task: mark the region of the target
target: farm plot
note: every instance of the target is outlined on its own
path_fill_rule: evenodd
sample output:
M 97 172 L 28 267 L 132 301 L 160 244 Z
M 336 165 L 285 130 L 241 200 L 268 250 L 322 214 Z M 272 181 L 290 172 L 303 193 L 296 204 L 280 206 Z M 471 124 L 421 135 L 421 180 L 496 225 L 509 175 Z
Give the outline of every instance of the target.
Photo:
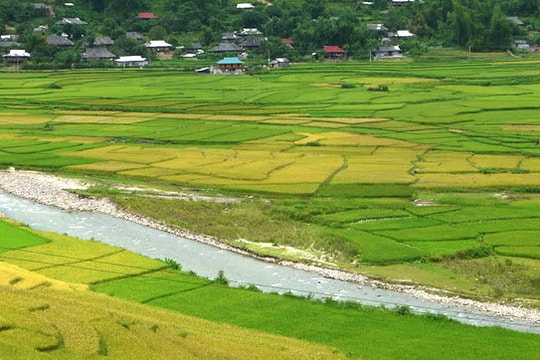
M 0 219 L 0 254 L 9 250 L 17 249 L 47 243 L 49 240 L 17 225 L 13 223 Z

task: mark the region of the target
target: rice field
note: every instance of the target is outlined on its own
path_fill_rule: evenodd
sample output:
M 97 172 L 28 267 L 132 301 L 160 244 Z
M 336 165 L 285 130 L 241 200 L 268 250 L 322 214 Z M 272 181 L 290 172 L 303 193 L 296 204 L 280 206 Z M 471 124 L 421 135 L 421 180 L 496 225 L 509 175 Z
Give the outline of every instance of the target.
M 35 73 L 3 74 L 0 89 L 0 165 L 58 171 L 74 175 L 153 184 L 179 189 L 194 188 L 213 193 L 229 192 L 268 200 L 273 205 L 266 218 L 267 223 L 286 220 L 300 230 L 315 225 L 325 235 L 307 243 L 295 233 L 284 235 L 269 234 L 258 242 L 290 242 L 300 247 L 327 251 L 337 266 L 355 270 L 355 263 L 385 266 L 423 261 L 438 264 L 443 260 L 473 256 L 511 256 L 523 261 L 536 258 L 540 246 L 538 218 L 540 183 L 540 123 L 537 116 L 540 91 L 539 59 L 505 62 L 495 57 L 466 61 L 352 63 L 294 65 L 288 69 L 239 77 L 214 77 L 160 70 L 134 72 L 80 71 L 76 79 L 69 73 Z M 524 231 L 534 239 L 529 242 L 518 236 L 507 244 L 490 243 L 493 235 Z M 539 278 L 538 267 L 530 267 L 529 279 Z M 60 266 L 50 272 L 59 276 L 68 271 Z M 388 91 L 370 91 L 380 85 L 388 85 Z M 229 240 L 225 231 L 211 234 Z M 52 90 L 45 87 L 54 82 L 62 87 Z M 344 83 L 358 85 L 349 89 L 341 88 Z
M 163 261 L 148 258 L 93 241 L 83 241 L 57 234 L 27 231 L 21 236 L 18 224 L 0 222 L 4 226 L 1 234 L 20 245 L 1 254 L 0 273 L 0 304 L 3 310 L 0 316 L 0 356 L 8 358 L 45 358 L 64 359 L 109 357 L 113 358 L 250 359 L 360 359 L 368 357 L 403 358 L 451 358 L 457 354 L 463 359 L 490 358 L 509 358 L 532 355 L 537 335 L 514 332 L 500 328 L 479 328 L 458 323 L 442 317 L 405 315 L 380 308 L 316 301 L 227 287 L 191 274 L 168 268 Z M 422 334 L 424 347 L 422 351 L 409 345 Z M 48 241 L 28 247 L 28 240 L 37 236 Z M 23 255 L 27 261 L 16 266 L 12 259 Z M 50 271 L 70 265 L 69 271 Z M 451 346 L 452 351 L 441 351 L 441 346 L 446 349 Z

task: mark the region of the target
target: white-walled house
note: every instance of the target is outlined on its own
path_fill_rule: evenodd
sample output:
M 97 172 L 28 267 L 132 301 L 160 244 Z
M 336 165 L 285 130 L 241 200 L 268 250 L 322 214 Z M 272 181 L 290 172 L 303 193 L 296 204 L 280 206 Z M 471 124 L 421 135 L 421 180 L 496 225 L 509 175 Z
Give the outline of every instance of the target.
M 148 65 L 148 60 L 138 55 L 136 56 L 122 56 L 115 60 L 115 63 L 120 67 L 142 67 Z

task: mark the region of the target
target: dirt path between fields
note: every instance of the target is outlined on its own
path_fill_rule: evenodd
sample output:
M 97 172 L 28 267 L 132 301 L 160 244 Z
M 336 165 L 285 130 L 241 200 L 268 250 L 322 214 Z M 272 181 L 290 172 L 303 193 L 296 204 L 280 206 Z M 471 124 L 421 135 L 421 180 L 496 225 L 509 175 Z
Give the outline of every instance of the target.
M 250 252 L 229 245 L 209 236 L 200 235 L 163 225 L 156 221 L 127 212 L 117 207 L 115 203 L 105 198 L 84 197 L 74 193 L 73 190 L 85 189 L 93 185 L 83 181 L 59 177 L 44 173 L 10 169 L 5 171 L 0 171 L 0 189 L 20 197 L 43 204 L 58 207 L 65 210 L 99 212 L 128 220 L 176 235 L 256 258 L 262 260 L 316 273 L 329 278 L 406 293 L 417 298 L 433 301 L 443 304 L 455 304 L 476 311 L 485 312 L 508 319 L 521 319 L 540 324 L 540 310 L 495 303 L 486 303 L 458 297 L 449 297 L 436 294 L 438 290 L 417 286 L 412 286 L 380 282 L 359 274 L 289 261 L 280 261 L 270 257 L 259 256 Z M 192 200 L 197 200 L 196 194 L 180 194 L 168 193 L 167 196 L 186 196 Z M 219 197 L 219 201 L 237 201 L 240 199 L 234 198 Z M 202 197 L 200 201 L 213 201 L 207 197 Z

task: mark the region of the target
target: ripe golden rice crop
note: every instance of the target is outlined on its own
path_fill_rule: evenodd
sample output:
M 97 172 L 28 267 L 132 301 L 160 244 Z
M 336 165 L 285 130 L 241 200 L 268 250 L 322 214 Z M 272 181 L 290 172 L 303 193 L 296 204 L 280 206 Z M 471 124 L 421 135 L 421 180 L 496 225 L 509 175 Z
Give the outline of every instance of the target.
M 90 110 L 64 110 L 58 109 L 53 111 L 54 114 L 73 115 L 91 115 L 110 116 L 116 114 L 123 114 L 123 112 L 117 111 L 112 111 Z M 129 114 L 133 115 L 133 112 Z
M 304 134 L 305 138 L 294 142 L 299 145 L 304 145 L 313 142 L 317 142 L 323 145 L 351 145 L 366 146 L 370 145 L 379 146 L 413 146 L 413 144 L 404 141 L 382 138 L 370 135 L 365 135 L 346 132 L 322 132 L 324 133 L 308 134 Z
M 274 118 L 262 121 L 263 123 L 272 124 L 293 125 L 305 124 L 310 122 L 312 120 L 301 118 L 297 119 L 293 119 L 283 118 L 285 119 L 277 118 Z
M 373 162 L 373 159 L 365 158 L 354 158 L 348 160 L 348 164 L 347 168 L 338 172 L 332 179 L 331 184 L 344 183 L 411 183 L 416 179 L 408 173 L 410 165 L 403 163 L 399 164 L 388 162 L 387 163 Z
M 4 115 L 6 114 L 0 114 L 0 125 L 21 124 L 40 124 L 49 122 L 51 119 L 47 117 L 43 116 L 44 117 L 26 115 L 16 114 L 9 116 Z
M 330 122 L 326 121 L 327 122 L 319 121 L 314 121 L 308 124 L 308 125 L 312 126 L 330 128 L 339 128 L 347 126 L 346 124 Z
M 321 183 L 325 181 L 343 165 L 343 158 L 340 156 L 324 155 L 307 155 L 299 158 L 292 163 L 269 174 L 268 178 L 263 182 L 270 184 L 287 184 L 310 183 Z
M 347 124 L 358 124 L 376 122 L 387 121 L 390 119 L 384 118 L 380 118 L 350 117 L 313 117 L 307 118 L 313 121 L 328 122 Z
M 351 146 L 343 145 L 345 146 L 333 145 L 326 145 L 322 146 L 297 146 L 286 151 L 289 153 L 312 154 L 316 154 L 339 155 L 348 157 L 352 156 L 363 155 L 369 155 L 373 153 L 377 148 L 373 146 Z
M 145 169 L 149 167 L 143 166 L 139 163 L 133 163 L 117 161 L 106 161 L 102 162 L 98 162 L 86 164 L 72 165 L 65 168 L 71 169 L 99 171 L 110 172 L 118 172 L 133 169 Z
M 444 151 L 430 151 L 423 156 L 423 161 L 416 161 L 416 166 L 420 171 L 422 173 L 440 173 L 463 172 L 476 172 L 477 170 L 468 159 L 472 156 L 472 153 Z
M 144 116 L 107 116 L 85 115 L 64 115 L 54 119 L 55 122 L 74 123 L 87 123 L 96 124 L 102 123 L 123 124 L 127 124 L 141 122 L 150 120 L 155 119 L 152 117 Z
M 48 278 L 38 273 L 27 270 L 6 262 L 0 262 L 0 286 L 11 286 L 22 289 L 31 289 L 44 284 L 51 288 L 57 289 L 68 290 L 77 288 L 82 289 L 86 289 L 87 285 L 80 285 L 78 286 L 61 281 Z
M 534 157 L 532 158 L 527 158 L 523 160 L 520 167 L 523 169 L 528 170 L 534 172 L 540 172 L 540 157 Z
M 118 161 L 123 161 L 142 164 L 149 164 L 166 160 L 174 157 L 175 150 L 173 149 L 135 146 L 125 145 L 111 145 L 98 148 L 90 149 L 74 153 L 72 153 L 73 156 L 77 156 L 96 159 Z
M 478 154 L 474 154 L 470 159 L 471 163 L 478 168 L 502 168 L 513 169 L 517 168 L 521 160 L 525 159 L 523 156 L 507 155 L 498 155 Z
M 540 173 L 535 173 L 521 174 L 503 173 L 487 174 L 475 173 L 459 174 L 437 173 L 423 174 L 421 173 L 416 175 L 418 181 L 414 186 L 430 188 L 435 188 L 439 187 L 448 188 L 477 188 L 503 186 L 538 186 L 540 183 Z
M 178 173 L 178 171 L 171 169 L 160 168 L 154 167 L 144 167 L 142 168 L 137 168 L 125 170 L 118 171 L 118 174 L 129 176 L 133 176 L 149 178 L 155 178 L 157 179 L 165 176 L 174 175 Z

